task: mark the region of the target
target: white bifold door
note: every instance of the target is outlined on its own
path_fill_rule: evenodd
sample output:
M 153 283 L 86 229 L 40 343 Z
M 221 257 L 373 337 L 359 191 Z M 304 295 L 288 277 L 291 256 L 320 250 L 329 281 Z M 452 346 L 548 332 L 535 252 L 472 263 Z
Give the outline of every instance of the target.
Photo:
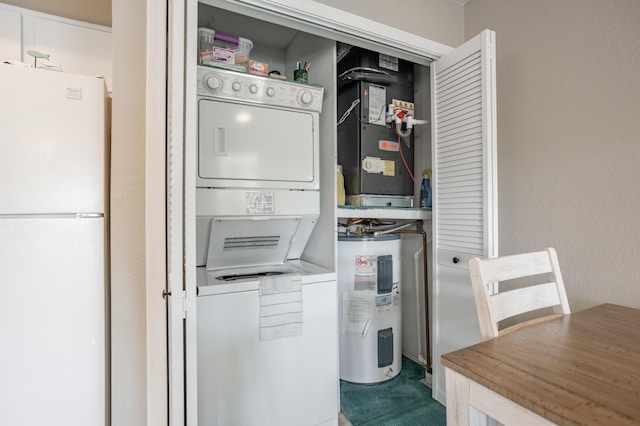
M 433 373 L 433 395 L 438 401 L 445 403 L 445 382 L 444 369 L 440 361 L 442 354 L 480 342 L 480 335 L 473 292 L 468 269 L 468 259 L 473 256 L 496 256 L 498 251 L 497 236 L 496 112 L 495 91 L 495 32 L 486 30 L 434 63 L 431 68 L 433 89 L 432 108 L 433 113 L 432 140 L 434 182 L 433 221 L 434 260 Z

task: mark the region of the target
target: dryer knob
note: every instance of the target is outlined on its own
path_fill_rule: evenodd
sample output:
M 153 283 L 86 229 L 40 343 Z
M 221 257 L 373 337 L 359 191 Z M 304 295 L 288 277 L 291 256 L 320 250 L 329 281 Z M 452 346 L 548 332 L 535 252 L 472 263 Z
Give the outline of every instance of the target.
M 275 95 L 275 89 L 272 87 L 268 87 L 266 90 L 266 92 L 267 96 L 272 97 Z
M 217 90 L 222 86 L 222 82 L 219 76 L 215 75 L 210 75 L 212 76 L 207 77 L 205 81 L 206 86 L 210 89 L 213 90 Z
M 251 84 L 249 88 L 250 93 L 255 94 L 258 92 L 258 86 L 254 84 Z
M 300 97 L 300 101 L 301 101 L 303 105 L 309 105 L 312 103 L 313 99 L 313 98 L 312 94 L 308 91 L 304 91 L 301 95 Z
M 241 90 L 241 84 L 238 82 L 236 81 L 232 83 L 232 87 L 233 91 L 237 92 Z

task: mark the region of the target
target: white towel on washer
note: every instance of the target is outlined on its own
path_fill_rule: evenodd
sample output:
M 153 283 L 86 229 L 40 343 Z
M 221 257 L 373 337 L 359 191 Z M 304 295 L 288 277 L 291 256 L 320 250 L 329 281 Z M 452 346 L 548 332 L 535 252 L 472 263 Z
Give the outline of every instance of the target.
M 260 340 L 267 340 L 290 336 L 301 335 L 303 323 L 302 298 L 302 279 L 300 275 L 292 274 L 260 277 Z

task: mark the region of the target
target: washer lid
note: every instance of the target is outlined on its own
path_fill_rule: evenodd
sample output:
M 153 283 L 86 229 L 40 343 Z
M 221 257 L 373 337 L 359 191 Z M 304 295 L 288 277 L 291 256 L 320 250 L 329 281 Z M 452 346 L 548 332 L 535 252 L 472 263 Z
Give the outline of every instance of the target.
M 206 266 L 207 270 L 253 266 L 283 264 L 286 260 L 301 222 L 302 217 L 266 217 L 255 216 L 240 218 L 212 218 Z

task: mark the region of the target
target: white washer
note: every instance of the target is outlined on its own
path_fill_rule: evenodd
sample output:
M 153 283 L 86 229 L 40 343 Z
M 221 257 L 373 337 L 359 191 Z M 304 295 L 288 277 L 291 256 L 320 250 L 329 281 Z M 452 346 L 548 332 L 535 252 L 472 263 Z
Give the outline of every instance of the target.
M 198 289 L 197 305 L 198 409 L 198 425 L 275 425 L 330 424 L 334 422 L 339 410 L 337 394 L 337 376 L 338 372 L 336 331 L 338 326 L 335 273 L 315 265 L 296 260 L 275 267 L 243 268 L 214 271 L 208 271 L 203 267 L 197 269 Z M 267 274 L 277 272 L 298 274 L 302 277 L 303 331 L 300 335 L 262 341 L 259 336 L 259 317 L 260 307 L 259 280 L 250 274 Z M 221 275 L 229 277 L 236 274 L 248 274 L 243 278 L 228 281 L 220 280 Z

